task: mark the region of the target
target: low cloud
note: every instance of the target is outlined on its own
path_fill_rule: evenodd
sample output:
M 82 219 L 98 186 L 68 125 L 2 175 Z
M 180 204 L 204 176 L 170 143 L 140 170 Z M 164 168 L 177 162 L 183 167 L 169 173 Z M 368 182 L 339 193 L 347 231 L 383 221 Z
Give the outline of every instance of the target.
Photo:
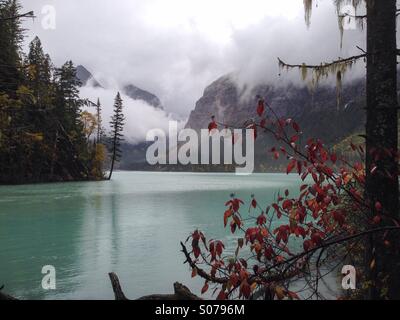
M 172 116 L 164 111 L 153 107 L 141 100 L 134 100 L 123 94 L 121 94 L 124 108 L 123 111 L 126 119 L 123 133 L 126 141 L 135 144 L 145 141 L 147 133 L 153 129 L 161 129 L 168 133 L 169 122 L 174 120 Z M 118 91 L 118 88 L 111 88 L 107 89 L 101 88 L 95 88 L 88 85 L 80 89 L 80 94 L 81 98 L 88 99 L 96 103 L 99 97 L 102 107 L 102 111 L 103 125 L 108 133 L 110 129 L 110 120 L 113 113 L 113 108 L 115 97 Z M 179 121 L 179 127 L 183 128 L 185 121 Z M 95 109 L 88 108 L 88 112 L 95 113 Z
M 303 84 L 297 71 L 279 74 L 277 56 L 291 63 L 308 63 L 313 64 L 361 53 L 355 46 L 365 47 L 365 29 L 345 31 L 343 48 L 340 48 L 340 35 L 334 0 L 315 1 L 310 29 L 305 25 L 303 4 L 302 0 L 154 0 L 121 0 L 114 2 L 107 0 L 34 0 L 22 0 L 25 10 L 34 10 L 38 17 L 34 22 L 28 20 L 23 26 L 29 30 L 27 41 L 31 40 L 34 35 L 39 35 L 57 66 L 70 59 L 88 68 L 103 85 L 122 87 L 127 84 L 133 84 L 157 95 L 167 110 L 182 119 L 187 117 L 207 85 L 221 76 L 236 71 L 238 82 L 253 85 L 262 82 L 280 84 L 290 81 Z M 53 30 L 44 30 L 41 25 L 41 11 L 44 5 L 53 5 L 57 13 L 57 28 Z M 361 62 L 346 79 L 365 74 L 364 66 Z

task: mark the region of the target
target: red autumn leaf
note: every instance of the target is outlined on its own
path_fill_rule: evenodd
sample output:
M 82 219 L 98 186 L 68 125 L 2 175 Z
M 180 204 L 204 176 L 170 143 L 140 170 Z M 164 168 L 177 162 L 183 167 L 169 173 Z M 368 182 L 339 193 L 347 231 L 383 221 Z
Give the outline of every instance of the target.
M 226 228 L 228 220 L 233 214 L 233 213 L 232 209 L 228 209 L 224 214 L 224 225 Z
M 292 200 L 285 200 L 282 205 L 282 207 L 284 210 L 288 210 L 292 208 L 293 207 L 293 203 Z
M 201 252 L 199 247 L 194 247 L 193 249 L 193 253 L 196 259 L 197 258 L 200 256 Z
M 233 219 L 235 223 L 238 227 L 241 227 L 242 223 L 241 219 L 236 214 L 235 216 L 234 214 Z
M 313 246 L 313 242 L 310 240 L 306 240 L 305 242 L 304 240 L 303 247 L 305 251 L 309 251 L 312 247 Z
M 208 128 L 209 132 L 214 131 L 212 130 L 218 129 L 218 124 L 214 121 L 213 121 L 209 124 Z
M 296 132 L 300 132 L 300 128 L 298 124 L 295 122 L 292 123 L 293 128 Z
M 297 161 L 297 171 L 299 175 L 302 173 L 302 162 L 301 161 Z
M 287 293 L 290 299 L 295 300 L 300 300 L 300 298 L 295 292 L 289 291 Z
M 297 161 L 293 159 L 288 165 L 287 168 L 287 174 L 290 174 L 296 165 L 297 162 L 295 162 Z
M 300 189 L 300 193 L 301 192 L 308 188 L 308 185 L 304 184 L 306 185 L 302 185 Z
M 320 233 L 318 232 L 316 232 L 312 234 L 311 239 L 314 244 L 318 246 L 322 244 L 322 237 Z
M 303 240 L 306 236 L 306 232 L 304 228 L 300 226 L 298 226 L 295 230 L 295 235 L 298 236 L 302 236 L 303 238 Z
M 273 204 L 272 206 L 275 210 L 277 214 L 278 219 L 280 219 L 282 216 L 282 214 L 278 205 L 277 204 Z
M 243 296 L 247 299 L 250 297 L 251 293 L 251 288 L 248 282 L 246 281 L 248 280 L 244 280 L 241 285 L 240 287 L 240 291 Z
M 323 199 L 323 200 L 326 205 L 328 205 L 332 202 L 332 198 L 329 196 L 328 196 Z
M 227 298 L 226 294 L 224 290 L 221 290 L 218 296 L 217 295 L 217 300 L 226 300 Z
M 295 143 L 299 140 L 299 136 L 297 135 L 294 135 L 292 138 L 291 136 L 290 143 Z
M 255 208 L 257 207 L 257 203 L 256 199 L 253 199 L 251 203 L 251 205 L 254 209 Z
M 337 161 L 337 155 L 335 154 L 331 154 L 331 160 L 333 164 L 334 162 L 334 165 Z
M 253 131 L 253 136 L 256 141 L 258 135 L 257 128 L 256 124 L 255 124 L 253 125 L 248 129 L 254 130 Z
M 378 215 L 373 218 L 373 223 L 377 225 L 381 223 L 382 219 L 381 216 Z
M 333 217 L 336 222 L 341 226 L 344 224 L 345 220 L 345 218 L 342 212 L 336 211 L 333 212 Z
M 257 113 L 260 118 L 264 113 L 265 109 L 265 104 L 264 100 L 259 100 L 257 108 Z
M 257 219 L 257 225 L 264 225 L 266 222 L 266 216 L 263 214 L 261 214 Z
M 236 286 L 238 284 L 239 280 L 239 278 L 237 274 L 236 273 L 232 273 L 230 276 L 230 281 L 233 286 Z
M 379 202 L 377 202 L 376 201 L 375 206 L 376 211 L 381 212 L 382 210 L 382 204 Z
M 242 200 L 238 199 L 234 198 L 236 199 L 233 199 L 229 201 L 225 204 L 226 206 L 230 205 L 231 206 L 233 211 L 236 212 L 238 212 L 240 208 L 240 205 L 245 203 Z
M 218 241 L 216 245 L 216 251 L 217 255 L 221 257 L 224 247 L 223 243 L 220 241 Z

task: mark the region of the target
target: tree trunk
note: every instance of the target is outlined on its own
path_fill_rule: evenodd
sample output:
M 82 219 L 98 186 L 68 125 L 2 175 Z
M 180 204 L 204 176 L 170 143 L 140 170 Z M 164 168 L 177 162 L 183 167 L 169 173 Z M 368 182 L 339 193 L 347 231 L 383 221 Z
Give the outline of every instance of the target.
M 113 154 L 111 163 L 111 167 L 109 175 L 108 180 L 111 180 L 114 168 L 114 166 L 116 158 L 116 151 L 117 145 L 116 147 L 117 140 L 116 142 L 117 138 L 118 137 L 114 137 L 113 144 Z
M 399 219 L 399 188 L 397 155 L 398 147 L 398 112 L 397 89 L 397 63 L 396 40 L 396 0 L 367 0 L 367 7 L 367 96 L 366 152 L 366 180 L 365 197 L 368 204 L 373 208 L 370 213 L 371 218 L 378 213 L 374 207 L 378 201 L 382 206 L 382 212 L 385 217 L 382 224 L 393 225 L 393 219 Z M 366 257 L 367 277 L 373 282 L 367 298 L 372 299 L 380 299 L 384 298 L 395 299 L 400 299 L 400 269 L 399 238 L 395 232 L 384 236 L 380 235 L 373 236 L 368 240 Z

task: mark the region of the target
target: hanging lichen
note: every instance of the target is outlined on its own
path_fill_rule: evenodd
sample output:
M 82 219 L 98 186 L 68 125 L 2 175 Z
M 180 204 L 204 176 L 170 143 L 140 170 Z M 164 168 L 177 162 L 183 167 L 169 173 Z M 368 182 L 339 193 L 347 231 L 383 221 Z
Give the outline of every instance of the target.
M 305 20 L 308 27 L 310 26 L 312 11 L 313 0 L 303 0 L 304 4 L 305 16 Z
M 361 4 L 363 0 L 334 0 L 338 17 L 338 23 L 340 35 L 340 48 L 343 48 L 344 27 L 347 22 L 350 24 L 354 19 L 358 25 L 358 27 L 363 31 L 364 27 L 365 16 L 359 16 L 357 15 L 357 11 Z M 345 6 L 352 6 L 354 10 L 353 14 L 345 13 L 343 11 L 344 5 Z
M 307 79 L 308 71 L 307 67 L 305 63 L 303 63 L 301 67 L 300 67 L 302 79 L 304 82 Z
M 340 104 L 342 88 L 342 80 L 346 73 L 358 60 L 366 57 L 366 53 L 359 55 L 344 59 L 340 58 L 337 60 L 330 63 L 322 63 L 319 65 L 308 65 L 304 63 L 300 65 L 293 65 L 287 64 L 278 58 L 279 62 L 279 67 L 281 71 L 288 71 L 293 68 L 299 68 L 303 81 L 306 81 L 310 91 L 314 91 L 322 79 L 326 79 L 330 76 L 336 76 L 336 84 L 337 106 L 340 111 Z M 365 16 L 357 16 L 357 8 L 366 0 L 333 0 L 338 14 L 339 25 L 339 29 L 341 36 L 341 41 L 340 46 L 342 47 L 346 18 L 355 19 L 357 20 L 361 29 L 364 29 L 364 24 Z M 307 26 L 309 26 L 312 12 L 313 0 L 303 0 L 305 13 L 305 19 Z M 354 7 L 354 13 L 342 13 L 345 4 Z

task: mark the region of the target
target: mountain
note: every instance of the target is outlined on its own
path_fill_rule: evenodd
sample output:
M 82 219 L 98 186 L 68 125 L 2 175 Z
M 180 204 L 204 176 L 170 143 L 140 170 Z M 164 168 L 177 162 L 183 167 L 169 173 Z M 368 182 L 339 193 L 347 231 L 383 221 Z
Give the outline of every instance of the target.
M 228 75 L 220 78 L 206 88 L 203 95 L 196 104 L 195 108 L 190 115 L 186 127 L 197 130 L 207 128 L 210 121 L 211 116 L 215 116 L 219 122 L 237 126 L 242 124 L 245 120 L 258 118 L 256 111 L 257 96 L 264 97 L 277 115 L 296 119 L 302 126 L 304 132 L 309 136 L 320 137 L 328 143 L 337 141 L 347 136 L 362 125 L 365 119 L 363 108 L 365 104 L 365 88 L 364 81 L 357 80 L 342 87 L 340 103 L 338 109 L 336 88 L 332 86 L 325 86 L 317 87 L 312 92 L 309 88 L 289 84 L 285 86 L 259 85 L 251 89 L 245 87 L 240 89 L 234 80 Z
M 198 130 L 207 128 L 212 116 L 216 117 L 217 121 L 232 126 L 242 126 L 246 120 L 259 118 L 256 112 L 256 106 L 259 96 L 265 98 L 278 117 L 294 118 L 301 126 L 303 133 L 300 143 L 305 144 L 308 138 L 319 138 L 329 146 L 333 146 L 353 134 L 362 132 L 365 121 L 365 81 L 361 79 L 344 84 L 340 94 L 341 95 L 338 106 L 337 92 L 335 86 L 322 85 L 311 90 L 306 86 L 300 86 L 292 84 L 282 85 L 263 84 L 252 88 L 246 87 L 239 87 L 230 75 L 225 75 L 212 83 L 205 89 L 203 95 L 197 102 L 189 117 L 186 128 Z M 255 162 L 257 171 L 273 171 L 280 170 L 286 159 L 273 160 L 268 150 L 277 145 L 271 134 L 260 134 L 255 146 Z M 269 117 L 274 118 L 270 111 Z
M 93 76 L 84 66 L 80 65 L 78 65 L 76 69 L 76 76 L 81 83 L 82 83 L 82 86 L 84 86 L 88 84 L 90 82 L 92 86 L 98 88 L 102 88 L 101 84 L 96 80 Z
M 133 85 L 128 85 L 123 88 L 123 93 L 125 94 L 134 100 L 141 100 L 154 107 L 155 108 L 159 109 L 163 109 L 162 103 L 161 102 L 159 98 L 155 95 L 149 92 L 139 88 Z
M 264 97 L 279 117 L 283 116 L 295 119 L 301 126 L 303 133 L 300 143 L 305 144 L 309 137 L 320 138 L 329 146 L 335 146 L 342 141 L 352 135 L 355 136 L 363 131 L 365 120 L 365 81 L 361 79 L 344 84 L 341 93 L 341 97 L 338 104 L 336 86 L 320 86 L 312 90 L 305 86 L 299 86 L 292 84 L 277 86 L 270 84 L 263 84 L 252 88 L 246 87 L 239 87 L 231 75 L 225 75 L 215 81 L 205 89 L 203 95 L 197 102 L 189 117 L 186 128 L 199 130 L 207 128 L 212 116 L 216 117 L 217 121 L 233 126 L 242 126 L 244 121 L 251 119 L 260 119 L 256 113 L 256 104 L 259 96 Z M 127 156 L 121 164 L 122 169 L 138 170 L 191 171 L 219 171 L 232 170 L 232 167 L 224 166 L 160 166 L 156 168 L 147 166 L 144 159 L 147 145 L 143 144 L 139 147 L 129 151 L 132 156 Z M 267 134 L 260 134 L 255 146 L 255 165 L 256 171 L 281 171 L 286 162 L 285 159 L 274 160 L 268 150 L 277 145 L 275 139 Z

